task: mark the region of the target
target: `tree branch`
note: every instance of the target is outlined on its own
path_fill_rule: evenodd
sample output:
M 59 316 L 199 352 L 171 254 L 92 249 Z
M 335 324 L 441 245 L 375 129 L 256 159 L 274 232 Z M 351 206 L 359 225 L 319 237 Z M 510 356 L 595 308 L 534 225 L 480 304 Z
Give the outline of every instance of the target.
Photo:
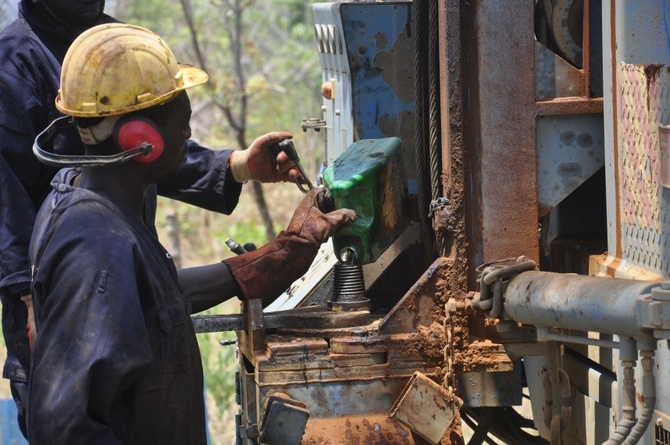
M 197 32 L 193 18 L 193 14 L 191 5 L 190 0 L 181 0 L 182 9 L 189 31 L 191 37 L 191 41 L 195 52 L 198 63 L 202 69 L 206 72 L 208 72 L 207 65 L 203 54 L 200 49 L 199 40 Z

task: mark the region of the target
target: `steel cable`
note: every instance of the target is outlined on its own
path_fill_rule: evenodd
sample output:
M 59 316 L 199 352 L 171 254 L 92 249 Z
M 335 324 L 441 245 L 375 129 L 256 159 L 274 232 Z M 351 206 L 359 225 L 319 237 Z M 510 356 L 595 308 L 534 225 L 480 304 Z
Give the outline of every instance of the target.
M 429 116 L 428 122 L 429 132 L 429 158 L 431 193 L 431 200 L 436 201 L 442 197 L 442 172 L 440 106 L 439 45 L 438 1 L 430 1 L 428 28 L 428 84 L 429 102 L 428 106 Z M 446 242 L 442 233 L 436 231 L 436 242 L 439 255 L 446 255 Z
M 434 242 L 432 225 L 428 218 L 428 210 L 430 199 L 429 185 L 430 181 L 430 172 L 426 163 L 425 149 L 427 145 L 426 140 L 426 107 L 425 103 L 426 91 L 426 71 L 427 49 L 426 45 L 427 37 L 427 15 L 428 11 L 426 5 L 427 0 L 414 0 L 413 5 L 414 27 L 414 48 L 415 126 L 414 133 L 417 170 L 418 207 L 422 238 L 430 261 L 434 257 Z

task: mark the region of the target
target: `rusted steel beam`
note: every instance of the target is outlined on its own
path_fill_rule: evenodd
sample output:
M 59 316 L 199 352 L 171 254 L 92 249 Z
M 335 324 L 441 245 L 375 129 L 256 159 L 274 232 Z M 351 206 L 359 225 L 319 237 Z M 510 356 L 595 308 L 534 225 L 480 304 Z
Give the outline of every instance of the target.
M 584 114 L 602 114 L 603 110 L 603 99 L 599 98 L 587 99 L 575 97 L 559 98 L 551 100 L 537 102 L 536 107 L 538 117 L 539 116 L 571 115 Z
M 464 29 L 461 34 L 468 36 L 463 45 L 462 59 L 464 72 L 462 78 L 468 99 L 465 103 L 463 119 L 464 131 L 464 147 L 468 161 L 466 169 L 469 174 L 466 206 L 469 210 L 467 217 L 469 245 L 468 262 L 471 269 L 488 261 L 509 256 L 511 252 L 520 253 L 535 261 L 539 258 L 537 184 L 537 162 L 535 132 L 536 105 L 535 101 L 534 46 L 534 2 L 530 0 L 517 0 L 505 2 L 483 0 L 466 3 L 464 14 Z

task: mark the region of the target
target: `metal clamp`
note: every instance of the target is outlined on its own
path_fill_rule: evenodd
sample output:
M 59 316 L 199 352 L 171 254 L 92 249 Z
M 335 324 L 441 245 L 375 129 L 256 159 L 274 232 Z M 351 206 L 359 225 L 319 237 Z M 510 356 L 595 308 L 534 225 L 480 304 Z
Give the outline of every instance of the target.
M 312 129 L 318 132 L 323 128 L 327 128 L 327 123 L 325 120 L 317 118 L 308 118 L 301 121 L 301 127 L 304 133 L 309 129 Z

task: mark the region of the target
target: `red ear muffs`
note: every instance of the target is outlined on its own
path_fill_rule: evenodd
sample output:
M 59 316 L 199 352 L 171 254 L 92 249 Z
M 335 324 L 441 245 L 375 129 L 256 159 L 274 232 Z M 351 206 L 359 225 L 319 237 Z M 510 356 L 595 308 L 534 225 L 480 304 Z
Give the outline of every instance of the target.
M 162 153 L 164 146 L 164 139 L 161 131 L 149 118 L 138 115 L 120 119 L 116 125 L 113 134 L 114 140 L 117 145 L 123 151 L 134 149 L 146 145 L 151 145 L 151 151 L 145 155 L 141 155 L 133 158 L 136 162 L 148 163 L 152 162 L 158 158 Z

